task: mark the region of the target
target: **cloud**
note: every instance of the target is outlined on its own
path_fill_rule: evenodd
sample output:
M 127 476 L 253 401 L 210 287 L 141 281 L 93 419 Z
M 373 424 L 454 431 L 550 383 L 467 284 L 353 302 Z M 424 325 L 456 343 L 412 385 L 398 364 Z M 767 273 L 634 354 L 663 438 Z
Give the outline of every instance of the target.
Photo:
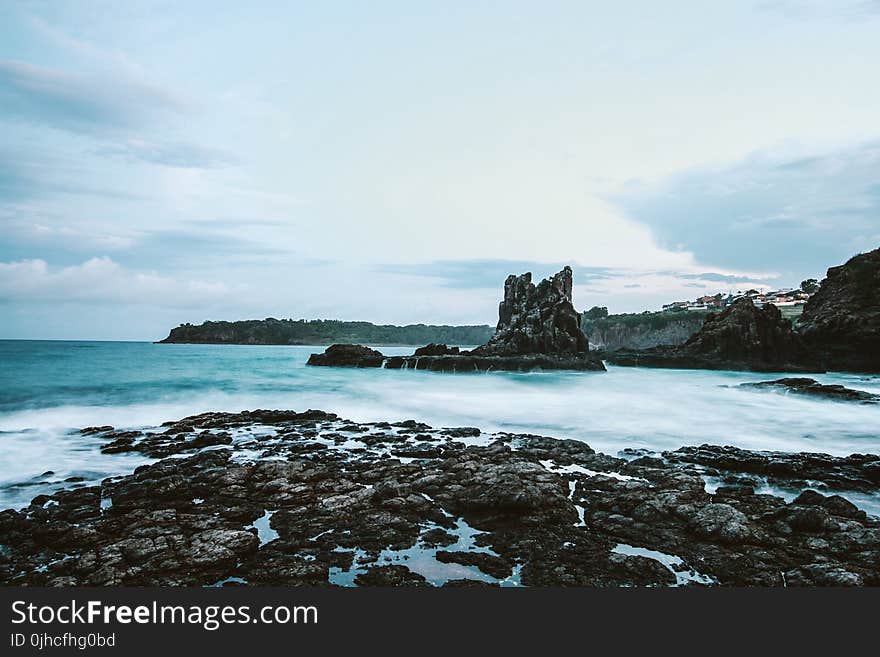
M 487 259 L 485 260 L 458 260 L 438 261 L 420 264 L 385 264 L 374 267 L 375 271 L 413 276 L 436 278 L 445 287 L 464 289 L 501 289 L 505 280 L 508 275 L 532 272 L 534 282 L 555 274 L 567 264 L 573 267 L 575 283 L 585 283 L 613 276 L 613 270 L 605 267 L 585 267 L 572 263 L 547 263 L 517 260 Z
M 183 308 L 198 307 L 241 293 L 242 289 L 233 289 L 223 283 L 192 280 L 180 280 L 150 272 L 137 272 L 126 269 L 107 257 L 94 257 L 78 265 L 52 269 L 47 262 L 39 259 L 0 263 L 0 303 L 84 302 L 106 304 L 146 304 L 161 307 Z
M 104 133 L 132 128 L 140 125 L 159 114 L 170 112 L 179 113 L 188 109 L 186 103 L 163 89 L 131 78 L 114 78 L 81 74 L 46 68 L 15 60 L 0 60 L 0 114 L 8 118 L 49 125 L 56 128 L 87 134 Z
M 216 168 L 236 164 L 238 160 L 233 154 L 219 149 L 211 148 L 183 142 L 169 143 L 161 143 L 151 142 L 140 139 L 129 139 L 98 149 L 97 153 L 101 155 L 119 156 L 131 161 L 138 161 L 165 166 L 181 168 Z
M 690 250 L 699 262 L 736 270 L 773 271 L 792 277 L 821 274 L 829 266 L 842 262 L 856 252 L 875 248 L 880 240 L 880 139 L 826 153 L 786 154 L 758 152 L 740 162 L 725 167 L 693 169 L 654 184 L 632 183 L 611 199 L 629 217 L 650 227 L 662 247 Z

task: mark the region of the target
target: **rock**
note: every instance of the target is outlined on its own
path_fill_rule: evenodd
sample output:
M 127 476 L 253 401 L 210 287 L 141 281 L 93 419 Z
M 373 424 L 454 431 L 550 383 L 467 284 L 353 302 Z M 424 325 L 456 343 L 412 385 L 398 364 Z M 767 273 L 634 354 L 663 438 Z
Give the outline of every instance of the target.
M 467 566 L 472 566 L 477 568 L 484 573 L 498 579 L 504 579 L 511 576 L 512 572 L 512 564 L 508 561 L 500 557 L 483 552 L 444 551 L 440 550 L 435 553 L 435 558 L 442 563 L 455 563 Z
M 431 569 L 431 584 L 455 586 L 497 585 L 514 577 L 524 586 L 663 586 L 679 584 L 757 586 L 880 585 L 880 522 L 840 495 L 824 495 L 805 486 L 876 492 L 880 485 L 880 457 L 754 452 L 706 445 L 628 461 L 596 452 L 583 442 L 522 434 L 497 433 L 474 445 L 451 438 L 475 436 L 476 428 L 438 429 L 416 421 L 358 424 L 318 410 L 303 412 L 259 410 L 239 413 L 204 413 L 136 433 L 131 445 L 173 455 L 102 483 L 35 497 L 26 509 L 0 511 L 0 584 L 16 586 L 182 586 L 229 585 L 327 586 L 340 580 L 362 586 L 425 586 L 426 579 L 405 566 Z M 723 477 L 725 471 L 782 482 L 799 493 L 791 503 L 745 486 L 723 486 L 708 494 L 701 469 Z M 273 537 L 262 541 L 254 523 L 268 514 Z M 238 429 L 235 442 L 217 445 L 206 437 L 228 435 Z M 420 456 L 401 460 L 388 453 L 420 451 Z
M 778 380 L 739 384 L 742 388 L 765 389 L 774 389 L 792 393 L 822 397 L 837 401 L 851 401 L 865 403 L 880 403 L 880 395 L 852 389 L 839 385 L 824 385 L 811 378 L 784 378 Z
M 584 354 L 588 352 L 587 339 L 580 329 L 581 318 L 572 305 L 572 269 L 567 266 L 551 278 L 543 280 L 536 286 L 531 282 L 531 273 L 507 276 L 504 287 L 504 297 L 499 307 L 499 318 L 495 334 L 486 344 L 473 350 L 472 354 L 484 356 L 517 356 L 529 354 Z
M 529 354 L 517 356 L 477 356 L 470 352 L 463 352 L 459 355 L 437 356 L 413 356 L 389 358 L 386 367 L 390 369 L 414 369 L 441 372 L 463 373 L 497 371 L 517 371 L 522 372 L 560 370 L 593 371 L 604 371 L 605 367 L 600 360 L 591 354 L 571 355 L 555 355 Z
M 807 480 L 821 482 L 829 488 L 867 492 L 880 491 L 880 456 L 875 455 L 855 454 L 845 457 L 836 457 L 825 454 L 811 453 L 789 453 L 746 450 L 730 446 L 702 445 L 698 447 L 684 447 L 677 450 L 663 453 L 664 458 L 673 463 L 690 463 L 721 471 L 759 475 L 766 478 L 768 482 L 787 487 L 798 487 Z
M 334 344 L 327 348 L 323 354 L 312 354 L 307 361 L 307 365 L 320 366 L 353 367 L 381 367 L 384 359 L 383 353 L 361 345 L 345 344 Z
M 572 270 L 566 266 L 561 272 L 535 286 L 531 281 L 531 273 L 509 276 L 505 283 L 504 299 L 499 306 L 499 319 L 495 334 L 487 343 L 470 351 L 465 351 L 442 344 L 430 344 L 416 350 L 412 356 L 394 356 L 385 358 L 380 352 L 356 345 L 332 345 L 322 354 L 311 354 L 308 365 L 376 367 L 462 373 L 493 371 L 519 371 L 523 372 L 552 370 L 605 371 L 602 360 L 589 352 L 586 338 L 580 329 L 580 316 L 572 306 Z
M 750 298 L 743 297 L 718 314 L 709 314 L 701 329 L 679 347 L 657 347 L 641 351 L 619 351 L 606 356 L 607 360 L 617 365 L 698 369 L 812 372 L 823 371 L 818 360 L 776 307 L 770 304 L 757 309 Z
M 396 565 L 390 565 L 386 566 L 375 566 L 367 570 L 367 572 L 360 574 L 355 578 L 355 583 L 359 586 L 396 586 L 419 587 L 428 586 L 425 578 L 421 575 L 414 573 L 404 566 Z
M 866 372 L 880 372 L 880 248 L 855 256 L 843 265 L 830 268 L 818 291 L 809 299 L 797 324 L 797 331 L 809 347 L 818 353 L 829 369 Z
M 413 356 L 432 356 L 455 355 L 460 353 L 459 347 L 450 347 L 445 344 L 438 344 L 432 343 L 416 349 Z

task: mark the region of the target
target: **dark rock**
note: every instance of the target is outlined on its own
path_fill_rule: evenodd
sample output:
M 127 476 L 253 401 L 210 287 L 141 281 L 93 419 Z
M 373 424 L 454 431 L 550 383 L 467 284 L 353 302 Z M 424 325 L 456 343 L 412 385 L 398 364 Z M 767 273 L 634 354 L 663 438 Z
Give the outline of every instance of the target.
M 824 385 L 811 378 L 784 378 L 779 380 L 739 384 L 742 388 L 764 388 L 780 390 L 785 392 L 822 397 L 838 401 L 852 401 L 864 403 L 875 403 L 880 402 L 880 395 L 852 389 L 839 385 Z
M 818 361 L 777 308 L 770 304 L 758 309 L 748 297 L 736 301 L 719 314 L 709 314 L 701 329 L 680 346 L 658 347 L 641 351 L 619 351 L 606 356 L 608 361 L 618 365 L 674 368 L 810 372 L 823 371 Z
M 500 557 L 483 552 L 446 551 L 440 550 L 435 553 L 435 558 L 442 563 L 455 563 L 467 566 L 471 566 L 475 567 L 484 573 L 498 579 L 504 579 L 508 577 L 512 574 L 512 564 L 508 561 Z
M 460 353 L 460 347 L 450 347 L 445 344 L 438 344 L 432 343 L 425 346 L 417 348 L 414 353 L 414 356 L 432 356 L 455 355 Z
M 394 356 L 385 358 L 380 352 L 356 345 L 332 345 L 322 354 L 311 354 L 307 364 L 358 367 L 384 367 L 388 369 L 410 369 L 461 373 L 491 371 L 577 370 L 582 371 L 605 371 L 602 361 L 589 352 L 586 338 L 580 329 L 580 316 L 572 306 L 572 270 L 566 266 L 561 272 L 535 286 L 529 273 L 518 276 L 511 275 L 506 279 L 504 298 L 499 307 L 499 319 L 494 336 L 485 344 L 469 352 L 442 344 L 430 344 L 416 350 L 412 356 Z
M 341 570 L 359 585 L 423 586 L 426 580 L 400 563 L 413 558 L 477 567 L 493 585 L 514 576 L 524 586 L 654 586 L 675 584 L 761 586 L 880 585 L 880 522 L 840 496 L 805 490 L 791 502 L 744 487 L 723 486 L 709 494 L 699 470 L 740 473 L 793 484 L 808 479 L 818 487 L 875 492 L 880 486 L 880 456 L 763 453 L 702 445 L 629 461 L 600 454 L 581 442 L 529 435 L 497 434 L 487 444 L 469 445 L 418 421 L 387 423 L 355 424 L 325 412 L 257 411 L 237 413 L 206 413 L 166 424 L 165 431 L 144 431 L 131 440 L 160 452 L 252 425 L 266 439 L 237 441 L 219 448 L 206 439 L 188 453 L 161 460 L 100 484 L 37 496 L 26 509 L 0 511 L 0 584 L 40 586 L 203 586 L 237 582 L 249 585 L 328 586 Z M 390 444 L 396 450 L 431 448 L 412 463 L 389 457 Z M 267 514 L 276 538 L 261 543 L 253 524 Z M 327 449 L 336 440 L 360 442 L 355 449 Z M 453 580 L 446 585 L 481 585 Z M 460 550 L 463 535 L 473 543 Z
M 323 354 L 312 354 L 307 361 L 307 365 L 320 366 L 353 367 L 381 367 L 384 357 L 380 352 L 360 345 L 346 344 L 335 344 L 328 347 Z
M 423 576 L 413 572 L 404 566 L 398 565 L 388 565 L 384 566 L 375 566 L 360 574 L 355 579 L 355 583 L 359 586 L 396 586 L 419 587 L 427 586 L 427 582 Z
M 809 299 L 797 324 L 797 331 L 804 341 L 824 359 L 829 369 L 868 372 L 880 372 L 880 248 L 855 256 L 843 265 L 830 268 L 818 291 Z
M 874 455 L 855 454 L 845 457 L 836 457 L 825 454 L 811 453 L 789 453 L 746 450 L 730 446 L 702 445 L 698 447 L 685 447 L 669 452 L 664 452 L 663 456 L 672 463 L 692 463 L 722 471 L 760 475 L 767 478 L 769 482 L 785 486 L 797 485 L 806 480 L 821 481 L 830 488 L 868 492 L 880 490 L 880 456 Z
M 563 270 L 549 279 L 542 280 L 536 287 L 531 281 L 531 273 L 507 276 L 504 287 L 504 298 L 499 307 L 499 318 L 495 335 L 484 345 L 473 350 L 473 354 L 483 356 L 517 356 L 529 354 L 585 354 L 588 350 L 587 339 L 580 329 L 580 316 L 574 309 L 572 302 L 572 269 L 566 265 Z
M 101 426 L 93 426 L 87 427 L 80 429 L 80 434 L 87 435 L 98 433 L 102 433 L 112 431 L 114 430 L 114 427 L 107 425 Z

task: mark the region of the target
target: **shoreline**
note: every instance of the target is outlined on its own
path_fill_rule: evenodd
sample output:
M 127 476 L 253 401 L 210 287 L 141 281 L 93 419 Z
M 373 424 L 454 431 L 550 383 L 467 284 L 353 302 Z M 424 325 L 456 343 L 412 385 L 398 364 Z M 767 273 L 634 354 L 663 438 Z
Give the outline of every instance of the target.
M 104 452 L 141 454 L 158 461 L 95 485 L 38 496 L 24 511 L 0 511 L 0 528 L 10 538 L 0 574 L 4 585 L 184 585 L 241 584 L 392 585 L 657 586 L 726 584 L 760 586 L 788 584 L 880 585 L 880 522 L 834 492 L 851 490 L 875 495 L 880 489 L 880 456 L 767 453 L 705 445 L 660 453 L 625 449 L 622 458 L 597 453 L 584 442 L 526 434 L 486 433 L 475 427 L 434 428 L 417 421 L 354 423 L 327 412 L 257 411 L 239 413 L 204 413 L 146 431 L 116 431 L 109 427 L 86 428 L 83 434 L 102 439 Z M 759 492 L 766 482 L 790 488 L 792 500 Z

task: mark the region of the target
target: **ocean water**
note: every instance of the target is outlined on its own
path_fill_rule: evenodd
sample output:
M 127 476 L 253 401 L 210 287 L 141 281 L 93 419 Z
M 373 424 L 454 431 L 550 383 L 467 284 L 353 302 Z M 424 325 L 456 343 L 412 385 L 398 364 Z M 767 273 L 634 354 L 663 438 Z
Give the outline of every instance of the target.
M 475 426 L 487 431 L 527 432 L 585 441 L 596 449 L 611 454 L 628 447 L 657 451 L 704 443 L 772 450 L 822 452 L 837 455 L 880 452 L 880 408 L 732 387 L 743 382 L 779 378 L 766 374 L 609 367 L 609 372 L 485 373 L 456 374 L 406 370 L 317 368 L 304 366 L 309 354 L 324 347 L 211 345 L 162 345 L 127 342 L 0 341 L 0 509 L 25 505 L 36 495 L 68 484 L 63 480 L 74 476 L 88 483 L 128 472 L 147 460 L 137 455 L 101 455 L 99 438 L 78 435 L 79 427 L 110 424 L 117 428 L 144 428 L 204 411 L 237 411 L 256 408 L 323 409 L 356 421 L 415 419 L 436 426 Z M 880 376 L 835 373 L 815 376 L 819 381 L 880 393 Z M 412 353 L 412 348 L 382 348 L 387 355 Z

